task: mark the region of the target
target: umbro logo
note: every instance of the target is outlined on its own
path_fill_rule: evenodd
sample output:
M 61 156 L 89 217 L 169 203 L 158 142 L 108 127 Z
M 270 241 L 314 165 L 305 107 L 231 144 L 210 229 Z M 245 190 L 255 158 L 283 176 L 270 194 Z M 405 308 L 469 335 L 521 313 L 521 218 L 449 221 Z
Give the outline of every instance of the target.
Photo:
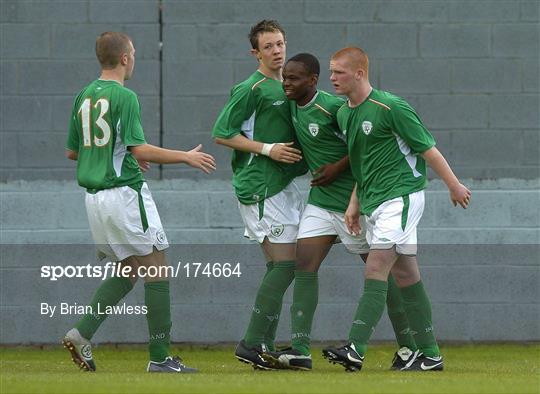
M 86 359 L 90 359 L 92 358 L 92 354 L 90 345 L 84 345 L 81 349 L 81 355 Z
M 276 106 L 282 105 L 285 101 L 281 100 L 277 100 L 279 101 L 276 101 L 271 105 Z

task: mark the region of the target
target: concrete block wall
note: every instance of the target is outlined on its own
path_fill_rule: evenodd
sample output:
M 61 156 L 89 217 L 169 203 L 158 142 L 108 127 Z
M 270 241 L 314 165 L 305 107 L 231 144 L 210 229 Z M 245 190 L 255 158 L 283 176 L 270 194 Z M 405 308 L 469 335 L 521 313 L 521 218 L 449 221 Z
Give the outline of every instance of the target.
M 465 180 L 466 185 L 473 190 L 473 200 L 469 210 L 451 207 L 444 185 L 439 181 L 431 182 L 426 195 L 426 209 L 419 228 L 419 259 L 424 280 L 432 299 L 435 326 L 440 340 L 453 341 L 540 340 L 540 231 L 539 180 L 505 180 L 485 181 Z M 62 302 L 86 304 L 99 283 L 99 279 L 76 278 L 53 281 L 40 277 L 40 268 L 45 265 L 76 265 L 97 264 L 84 208 L 84 192 L 72 182 L 27 182 L 19 181 L 0 185 L 1 229 L 0 238 L 0 343 L 55 343 L 78 318 L 74 315 L 47 317 L 40 314 L 40 303 L 58 304 Z M 230 278 L 186 277 L 184 268 L 171 282 L 174 340 L 208 343 L 239 340 L 246 326 L 256 290 L 265 269 L 263 258 L 258 246 L 244 240 L 242 223 L 236 207 L 236 201 L 228 181 L 165 180 L 149 182 L 171 245 L 167 253 L 170 264 L 176 267 L 178 263 L 239 263 L 243 276 Z M 336 244 L 320 271 L 320 299 L 313 330 L 313 340 L 341 340 L 346 338 L 362 288 L 363 264 Z M 95 337 L 95 342 L 145 342 L 147 338 L 144 316 L 111 316 Z M 290 289 L 285 298 L 278 338 L 282 341 L 289 340 L 289 310 L 292 295 Z M 393 340 L 393 333 L 388 318 L 384 316 L 374 335 L 374 339 Z M 132 305 L 142 305 L 144 301 L 143 286 L 139 283 L 125 301 Z M 300 179 L 299 183 L 305 194 L 308 189 L 307 179 Z
M 244 80 L 256 67 L 246 36 L 251 25 L 262 18 L 276 18 L 286 28 L 289 56 L 302 51 L 311 52 L 319 57 L 322 67 L 320 87 L 332 92 L 328 79 L 328 58 L 335 50 L 348 45 L 362 46 L 370 56 L 372 85 L 405 97 L 416 109 L 437 138 L 439 146 L 460 176 L 481 179 L 509 178 L 536 179 L 539 174 L 539 3 L 531 0 L 464 1 L 366 0 L 320 1 L 316 0 L 266 1 L 125 0 L 119 1 L 3 0 L 0 13 L 1 59 L 0 136 L 1 142 L 0 180 L 73 179 L 75 166 L 62 157 L 71 103 L 76 92 L 99 74 L 93 51 L 95 36 L 105 30 L 123 30 L 133 37 L 137 51 L 136 73 L 128 85 L 139 93 L 143 110 L 143 123 L 149 141 L 187 149 L 201 142 L 218 160 L 219 169 L 212 177 L 223 179 L 230 177 L 229 160 L 230 152 L 211 141 L 210 130 L 234 83 Z M 150 178 L 200 178 L 202 174 L 179 165 L 161 170 L 157 166 L 149 174 Z M 160 40 L 163 52 L 160 62 Z

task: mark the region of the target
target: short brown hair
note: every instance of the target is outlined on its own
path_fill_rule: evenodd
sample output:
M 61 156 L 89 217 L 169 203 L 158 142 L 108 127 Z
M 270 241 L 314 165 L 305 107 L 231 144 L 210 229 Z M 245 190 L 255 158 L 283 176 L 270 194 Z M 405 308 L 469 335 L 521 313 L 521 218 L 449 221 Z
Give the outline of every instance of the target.
M 261 33 L 270 32 L 281 32 L 285 39 L 285 31 L 277 21 L 273 20 L 263 20 L 252 26 L 252 27 L 248 36 L 250 42 L 253 49 L 258 49 L 258 38 Z
M 114 68 L 118 65 L 121 55 L 129 51 L 129 43 L 131 42 L 131 38 L 126 34 L 119 32 L 104 32 L 97 37 L 95 51 L 96 49 L 96 55 L 102 68 L 106 69 L 110 69 Z
M 348 60 L 351 67 L 358 67 L 364 70 L 367 74 L 369 70 L 369 61 L 367 53 L 362 49 L 358 47 L 347 47 L 338 51 L 333 55 L 331 59 L 335 59 L 344 57 Z

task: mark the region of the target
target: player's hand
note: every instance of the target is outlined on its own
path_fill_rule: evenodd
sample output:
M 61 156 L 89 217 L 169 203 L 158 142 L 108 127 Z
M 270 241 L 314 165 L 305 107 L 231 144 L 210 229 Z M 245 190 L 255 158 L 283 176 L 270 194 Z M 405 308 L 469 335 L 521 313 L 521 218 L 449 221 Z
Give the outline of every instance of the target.
M 322 166 L 317 169 L 314 174 L 315 176 L 311 182 L 311 187 L 318 186 L 326 186 L 334 182 L 341 172 L 339 166 L 334 163 L 330 163 Z
M 361 232 L 359 207 L 358 203 L 355 203 L 351 201 L 344 215 L 345 223 L 349 232 L 354 236 L 358 236 Z
M 462 208 L 466 209 L 468 207 L 471 197 L 471 191 L 461 183 L 458 183 L 454 187 L 449 188 L 450 196 L 453 206 L 457 206 L 458 203 Z
M 187 152 L 187 157 L 186 164 L 199 169 L 208 174 L 212 171 L 216 169 L 216 165 L 215 160 L 212 155 L 205 153 L 201 151 L 202 147 L 202 144 L 199 144 L 198 146 L 191 150 Z
M 137 160 L 139 167 L 141 170 L 141 171 L 145 172 L 149 170 L 150 168 L 150 162 L 142 160 Z
M 301 151 L 293 147 L 294 142 L 289 142 L 287 143 L 276 143 L 272 148 L 269 155 L 270 158 L 276 161 L 291 164 L 302 160 Z

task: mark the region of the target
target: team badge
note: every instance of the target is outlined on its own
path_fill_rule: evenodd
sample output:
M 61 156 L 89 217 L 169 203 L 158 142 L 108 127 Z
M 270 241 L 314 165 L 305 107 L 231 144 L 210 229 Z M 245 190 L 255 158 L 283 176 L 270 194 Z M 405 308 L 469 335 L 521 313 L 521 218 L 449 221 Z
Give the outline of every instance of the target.
M 271 225 L 271 234 L 276 237 L 278 237 L 282 235 L 284 231 L 284 225 L 282 224 L 278 224 L 280 225 Z
M 310 132 L 313 137 L 317 136 L 318 132 L 319 132 L 319 128 L 318 124 L 314 123 L 310 123 L 308 126 L 308 128 Z
M 161 230 L 157 231 L 156 236 L 157 241 L 159 244 L 163 244 L 166 243 L 166 237 L 164 231 L 160 229 Z
M 371 133 L 373 125 L 372 124 L 370 121 L 364 121 L 362 124 L 362 129 L 365 134 L 368 135 Z

